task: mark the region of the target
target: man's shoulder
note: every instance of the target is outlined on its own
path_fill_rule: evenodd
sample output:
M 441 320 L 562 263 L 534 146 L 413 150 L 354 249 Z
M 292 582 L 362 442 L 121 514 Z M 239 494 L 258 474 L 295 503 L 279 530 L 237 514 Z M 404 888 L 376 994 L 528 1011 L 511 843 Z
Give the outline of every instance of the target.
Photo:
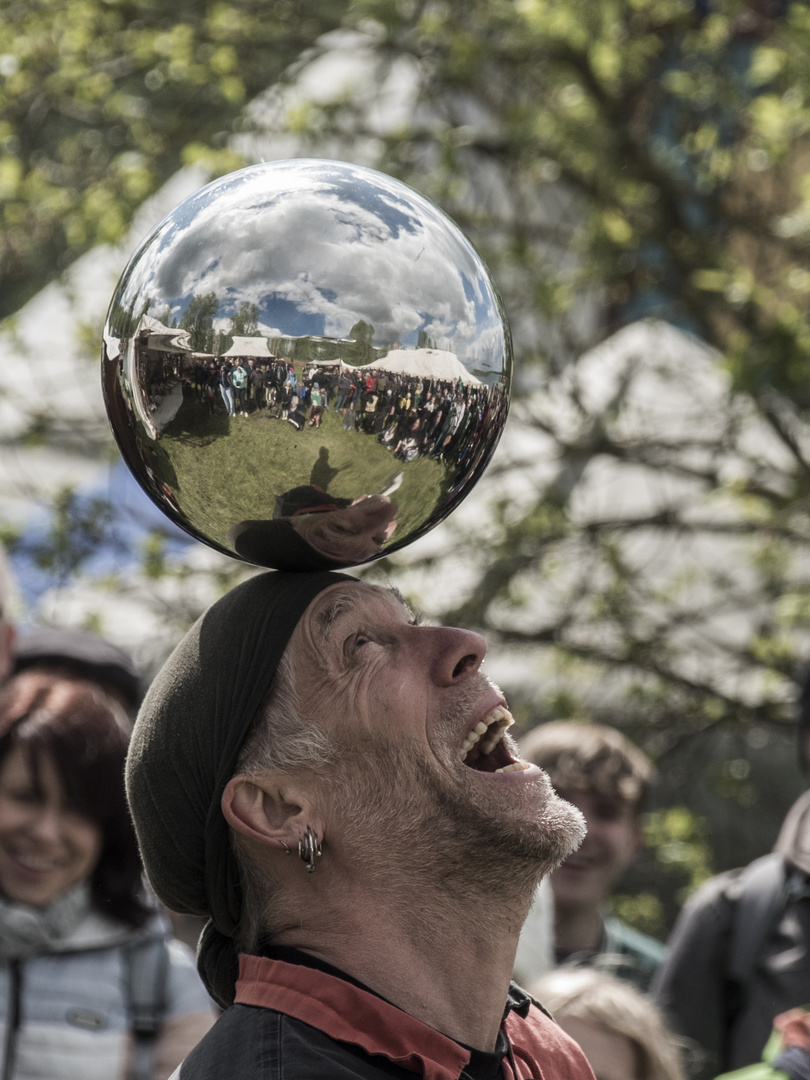
M 184 1061 L 170 1080 L 257 1080 L 272 1076 L 278 1080 L 310 1080 L 315 1076 L 327 1076 L 332 1080 L 384 1080 L 413 1078 L 413 1073 L 400 1068 L 383 1058 L 374 1058 L 355 1046 L 336 1040 L 317 1028 L 279 1012 L 258 1006 L 238 1004 L 228 1009 Z
M 515 1012 L 511 1012 L 504 1023 L 513 1054 L 517 1063 L 529 1069 L 528 1075 L 519 1070 L 519 1075 L 539 1076 L 540 1069 L 545 1080 L 592 1080 L 593 1076 L 591 1068 L 579 1047 L 537 1003 L 533 1002 L 524 1015 Z
M 727 917 L 744 894 L 779 892 L 784 882 L 787 868 L 783 857 L 775 852 L 758 859 L 744 867 L 724 871 L 704 881 L 687 900 L 682 912 L 682 918 L 696 920 L 721 916 Z

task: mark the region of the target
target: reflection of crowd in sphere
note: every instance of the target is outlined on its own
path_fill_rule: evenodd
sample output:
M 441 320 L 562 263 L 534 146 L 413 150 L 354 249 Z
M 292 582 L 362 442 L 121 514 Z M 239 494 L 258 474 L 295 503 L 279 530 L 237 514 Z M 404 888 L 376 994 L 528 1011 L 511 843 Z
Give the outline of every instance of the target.
M 299 405 L 293 401 L 297 383 L 290 363 L 280 358 L 258 359 L 252 358 L 220 358 L 207 363 L 199 362 L 194 367 L 191 383 L 197 400 L 206 403 L 210 415 L 223 412 L 230 416 L 247 417 L 254 413 L 287 418 L 288 413 Z M 287 381 L 292 373 L 292 382 Z
M 478 466 L 490 440 L 481 438 L 493 422 L 498 429 L 507 405 L 505 393 L 479 382 L 469 383 L 393 373 L 380 368 L 352 368 L 335 364 L 294 364 L 284 357 L 254 358 L 225 357 L 211 358 L 196 356 L 193 367 L 187 363 L 183 379 L 199 403 L 204 403 L 210 415 L 274 419 L 288 423 L 300 432 L 306 427 L 319 428 L 330 414 L 348 431 L 372 435 L 401 462 L 408 463 L 422 457 L 436 460 L 466 476 Z M 150 396 L 164 390 L 165 373 L 148 387 Z

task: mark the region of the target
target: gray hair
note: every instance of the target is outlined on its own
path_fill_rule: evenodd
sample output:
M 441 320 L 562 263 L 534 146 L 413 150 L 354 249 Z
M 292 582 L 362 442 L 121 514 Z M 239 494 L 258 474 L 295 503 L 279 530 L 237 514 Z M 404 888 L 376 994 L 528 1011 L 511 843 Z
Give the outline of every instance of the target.
M 306 771 L 320 773 L 334 762 L 337 750 L 332 739 L 301 716 L 289 649 L 283 655 L 258 718 L 238 757 L 235 773 L 257 778 L 264 772 L 271 769 L 289 772 Z M 256 952 L 262 938 L 272 938 L 274 930 L 274 902 L 277 891 L 277 881 L 269 870 L 254 858 L 241 838 L 232 830 L 231 841 L 239 871 L 243 894 L 242 914 L 236 942 L 240 952 Z

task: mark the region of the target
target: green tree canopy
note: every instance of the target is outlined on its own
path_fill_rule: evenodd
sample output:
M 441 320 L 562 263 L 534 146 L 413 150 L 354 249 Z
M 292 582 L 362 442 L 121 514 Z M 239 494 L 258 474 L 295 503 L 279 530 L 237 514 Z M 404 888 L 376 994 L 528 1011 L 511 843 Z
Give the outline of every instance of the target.
M 214 341 L 213 319 L 216 315 L 219 304 L 216 294 L 212 292 L 207 294 L 193 296 L 186 308 L 180 320 L 180 326 L 191 332 L 190 344 L 193 350 L 203 352 L 212 352 Z
M 259 332 L 258 321 L 258 308 L 255 303 L 243 302 L 240 306 L 239 310 L 234 316 L 231 321 L 230 332 L 231 336 L 257 336 Z
M 174 4 L 161 0 L 12 0 L 4 6 L 0 35 L 0 318 L 8 316 L 82 253 L 100 243 L 120 241 L 137 207 L 182 165 L 201 161 L 216 174 L 242 165 L 241 157 L 228 148 L 228 136 L 241 126 L 245 104 L 279 78 L 290 63 L 321 34 L 338 26 L 346 5 L 335 0 L 308 0 L 304 13 L 289 0 L 180 0 Z

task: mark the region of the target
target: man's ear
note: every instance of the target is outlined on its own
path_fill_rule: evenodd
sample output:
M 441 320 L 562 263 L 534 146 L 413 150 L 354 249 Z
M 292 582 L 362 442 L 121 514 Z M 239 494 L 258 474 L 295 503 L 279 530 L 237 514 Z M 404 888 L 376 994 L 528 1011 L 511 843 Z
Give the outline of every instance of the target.
M 285 777 L 283 783 L 278 783 L 273 774 L 266 774 L 261 777 L 250 777 L 240 774 L 230 779 L 222 795 L 221 808 L 228 824 L 237 832 L 252 841 L 277 847 L 295 848 L 309 825 L 317 835 L 322 836 L 322 829 L 306 794 L 289 785 L 289 778 Z

